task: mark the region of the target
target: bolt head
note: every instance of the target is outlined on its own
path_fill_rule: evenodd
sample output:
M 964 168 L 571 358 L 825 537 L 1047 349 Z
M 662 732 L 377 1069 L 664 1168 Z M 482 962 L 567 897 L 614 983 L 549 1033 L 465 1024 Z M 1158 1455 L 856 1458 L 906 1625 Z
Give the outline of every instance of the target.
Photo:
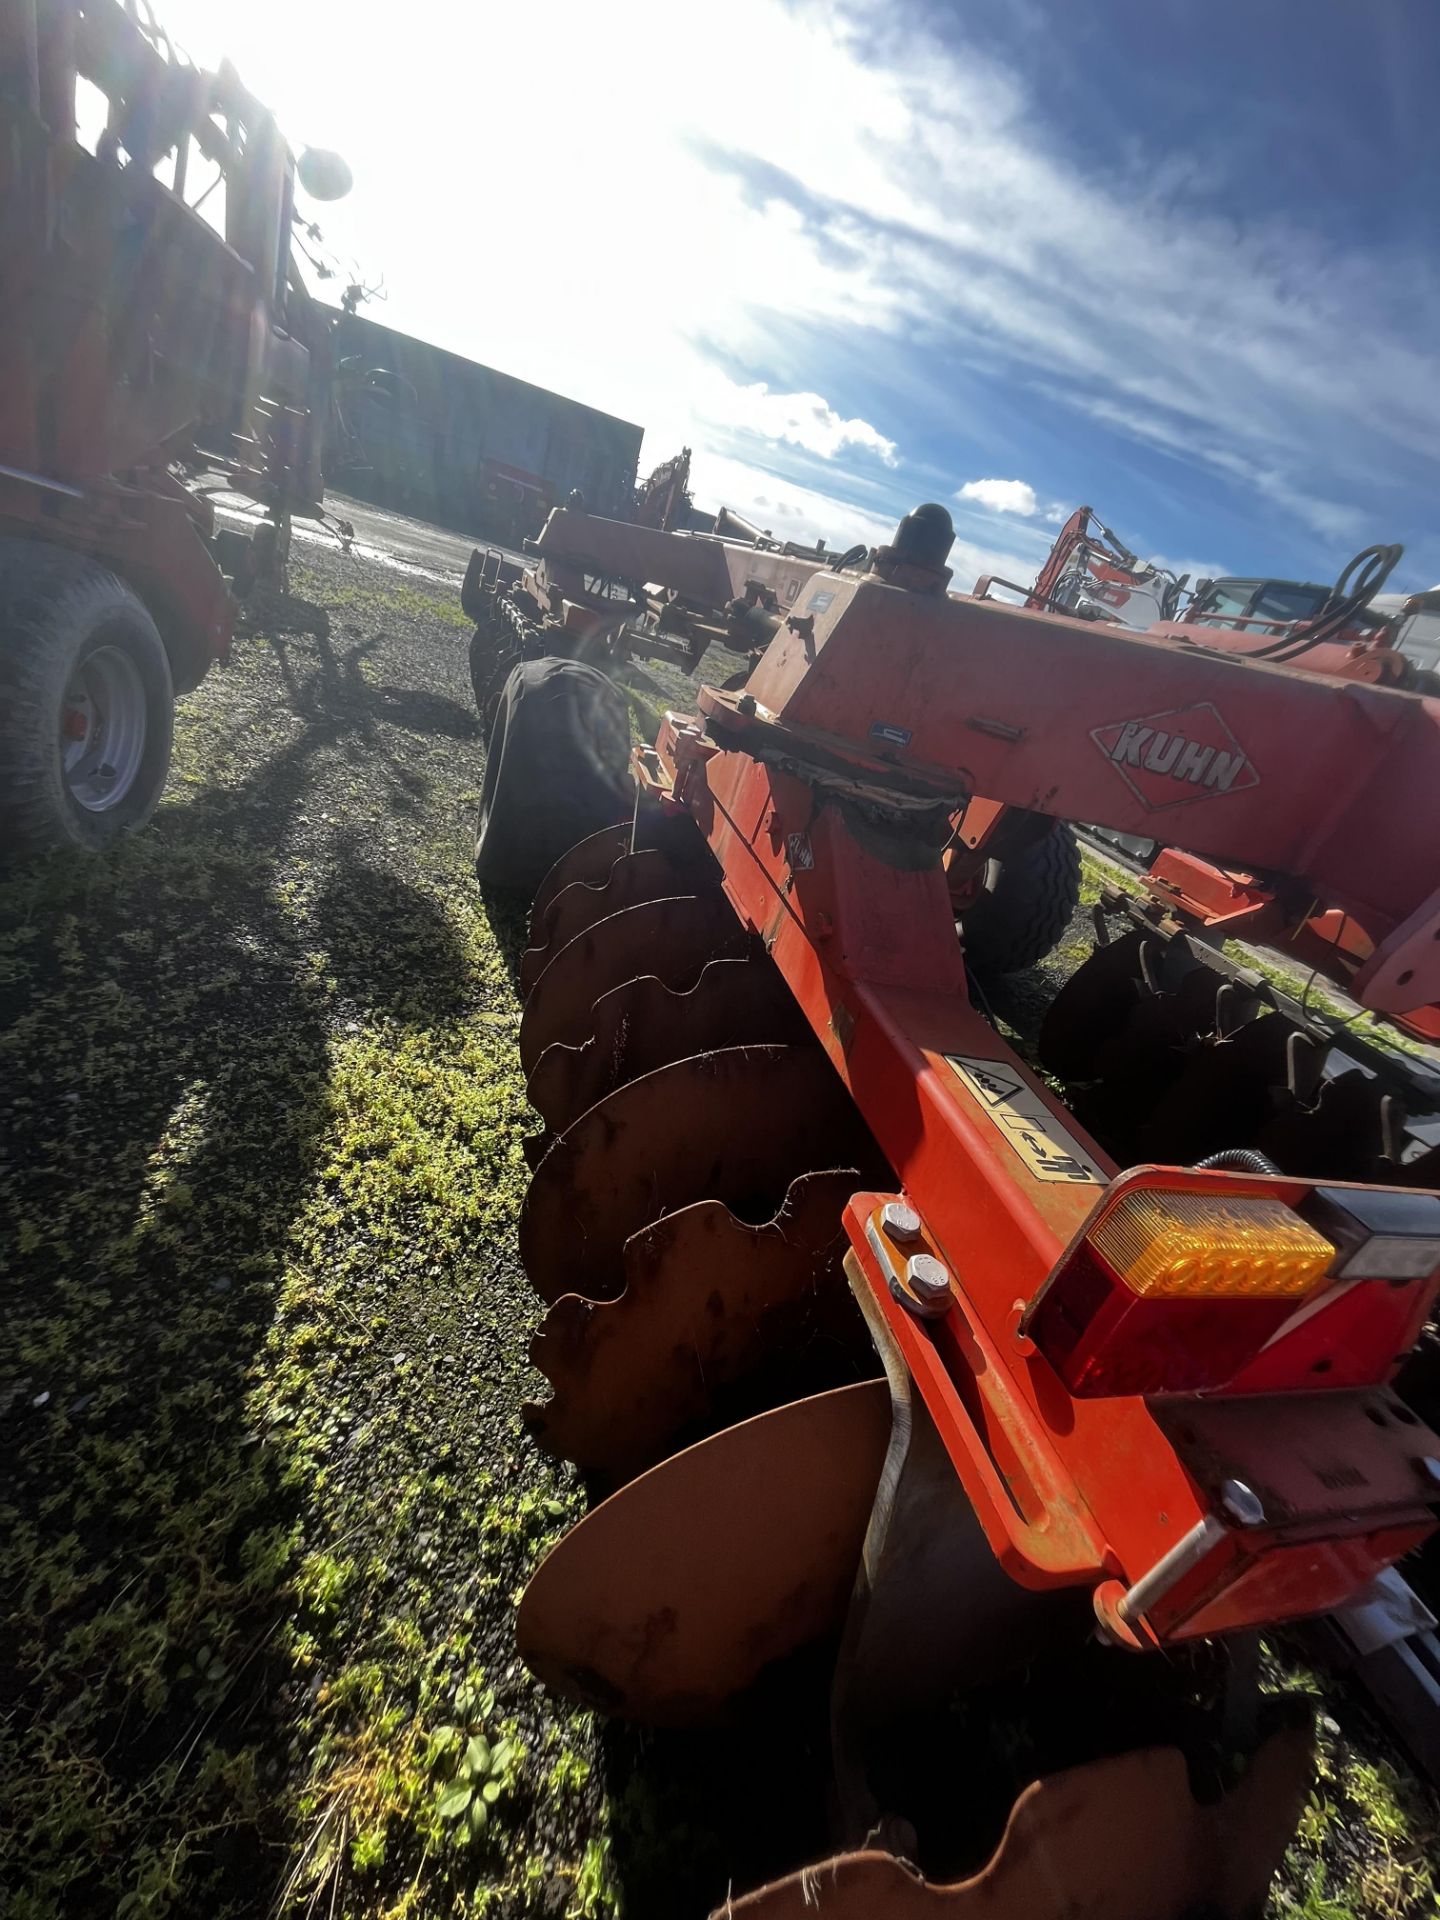
M 942 1261 L 926 1252 L 911 1256 L 907 1263 L 906 1278 L 908 1286 L 918 1299 L 927 1302 L 950 1301 L 950 1274 Z
M 948 1312 L 951 1304 L 951 1294 L 948 1270 L 941 1261 L 926 1252 L 910 1256 L 903 1279 L 898 1275 L 891 1275 L 890 1288 L 893 1297 L 910 1313 L 920 1318 L 940 1318 Z
M 881 1210 L 880 1223 L 887 1236 L 893 1241 L 903 1244 L 913 1241 L 919 1237 L 922 1223 L 917 1210 L 902 1202 L 886 1202 Z
M 1245 1528 L 1259 1527 L 1266 1519 L 1263 1503 L 1250 1487 L 1238 1480 L 1227 1480 L 1221 1488 L 1220 1503 L 1221 1511 L 1233 1526 Z

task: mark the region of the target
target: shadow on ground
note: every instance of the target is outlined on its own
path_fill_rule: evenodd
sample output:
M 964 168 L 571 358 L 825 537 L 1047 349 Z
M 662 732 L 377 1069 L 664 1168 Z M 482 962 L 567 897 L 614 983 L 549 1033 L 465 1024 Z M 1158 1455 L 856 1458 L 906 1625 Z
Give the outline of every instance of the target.
M 479 909 L 490 928 L 512 986 L 519 991 L 520 962 L 529 944 L 529 899 L 524 892 L 481 885 L 478 890 Z
M 313 922 L 328 952 L 329 970 L 348 1009 L 410 1024 L 430 1024 L 456 1019 L 464 1009 L 465 963 L 452 923 L 438 904 L 408 882 L 366 860 L 353 836 L 346 834 L 336 847 L 334 861 L 313 907 Z
M 284 1273 L 288 1233 L 309 1192 L 328 1118 L 329 1036 L 338 1009 L 315 963 L 315 930 L 295 905 L 292 844 L 332 775 L 321 750 L 363 767 L 369 811 L 418 784 L 380 725 L 471 738 L 475 719 L 455 702 L 373 684 L 363 672 L 372 642 L 339 653 L 323 635 L 272 643 L 301 732 L 258 758 L 241 780 L 164 809 L 153 827 L 101 864 L 61 855 L 10 872 L 0 893 L 0 1091 L 10 1366 L 0 1392 L 0 1442 L 9 1463 L 3 1569 L 9 1650 L 1 1673 L 0 1818 L 20 1846 L 14 1870 L 36 1914 L 137 1912 L 250 1913 L 270 1907 L 289 1838 L 274 1825 L 297 1678 L 279 1643 L 298 1530 L 284 1418 L 257 1427 L 252 1390 Z M 428 899 L 362 857 L 363 825 L 353 819 L 318 890 L 315 916 L 344 1007 L 386 1019 L 444 1019 L 459 1006 L 461 958 L 453 935 Z
M 723 1907 L 729 1894 L 739 1895 L 834 1851 L 827 1840 L 826 1799 L 829 1770 L 826 1655 L 816 1653 L 775 1678 L 769 1690 L 749 1703 L 740 1724 L 682 1732 L 635 1730 L 613 1721 L 602 1725 L 601 1751 L 611 1811 L 610 1844 L 614 1879 L 627 1920 L 673 1920 L 680 1914 L 699 1917 Z

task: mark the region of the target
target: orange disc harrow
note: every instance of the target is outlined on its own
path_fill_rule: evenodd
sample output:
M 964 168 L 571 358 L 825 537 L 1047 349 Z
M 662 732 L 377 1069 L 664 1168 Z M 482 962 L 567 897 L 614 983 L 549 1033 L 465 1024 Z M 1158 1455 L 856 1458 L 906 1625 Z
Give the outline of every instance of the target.
M 891 1853 L 865 1851 L 839 1855 L 727 1902 L 711 1920 L 1200 1920 L 1245 1920 L 1262 1912 L 1267 1887 L 1301 1814 L 1312 1775 L 1310 1739 L 1303 1730 L 1286 1729 L 1274 1734 L 1258 1749 L 1242 1782 L 1217 1802 L 1202 1807 L 1190 1793 L 1184 1757 L 1173 1747 L 1143 1750 L 1085 1765 L 1030 1784 L 1018 1798 L 993 1858 L 975 1877 L 953 1884 L 929 1882 Z
M 840 1625 L 848 1601 L 890 1432 L 890 1400 L 885 1382 L 877 1379 L 797 1401 L 725 1430 L 663 1462 L 604 1501 L 553 1547 L 532 1578 L 520 1605 L 516 1634 L 521 1655 L 542 1681 L 556 1691 L 606 1712 L 663 1726 L 713 1720 L 770 1665 Z
M 781 1211 L 769 1224 L 749 1225 L 718 1201 L 706 1200 L 681 1209 L 630 1237 L 624 1248 L 625 1291 L 610 1304 L 567 1294 L 553 1305 L 532 1342 L 531 1359 L 552 1383 L 553 1399 L 524 1409 L 527 1425 L 547 1450 L 609 1477 L 633 1474 L 658 1459 L 676 1434 L 707 1419 L 727 1387 L 817 1341 L 850 1346 L 865 1334 L 841 1271 L 843 1206 L 859 1180 L 854 1170 L 808 1173 L 793 1181 Z
M 564 888 L 577 883 L 603 885 L 617 861 L 631 850 L 632 828 L 628 821 L 603 828 L 577 843 L 550 869 L 537 890 L 531 905 L 531 945 L 535 944 L 538 933 L 544 924 L 550 903 Z
M 635 905 L 600 920 L 556 952 L 528 993 L 518 1039 L 522 1067 L 528 1077 L 546 1048 L 555 1044 L 581 1045 L 592 1033 L 591 1011 L 599 997 L 639 975 L 655 974 L 674 990 L 693 985 L 708 962 L 718 958 L 741 958 L 758 950 L 756 941 L 744 930 L 721 894 L 685 895 Z
M 559 1132 L 613 1089 L 686 1055 L 740 1044 L 808 1041 L 811 1036 L 783 982 L 768 964 L 741 960 L 715 960 L 706 966 L 691 988 L 675 991 L 650 972 L 612 989 L 593 1004 L 591 1035 L 578 1046 L 554 1044 L 541 1055 L 527 1085 L 527 1098 L 549 1127 Z
M 519 978 L 522 993 L 527 993 L 553 957 L 567 944 L 595 923 L 627 908 L 651 901 L 695 892 L 694 879 L 681 871 L 663 851 L 644 850 L 623 855 L 599 885 L 583 880 L 573 881 L 551 899 L 543 917 L 532 916 L 532 945 L 521 957 Z
M 570 1292 L 611 1299 L 624 1288 L 622 1249 L 631 1235 L 663 1215 L 703 1199 L 721 1200 L 741 1217 L 759 1222 L 774 1218 L 792 1178 L 819 1165 L 869 1167 L 875 1153 L 825 1054 L 812 1046 L 735 1047 L 682 1059 L 617 1089 L 581 1116 L 545 1153 L 533 1175 L 520 1221 L 519 1251 L 532 1286 L 549 1303 Z

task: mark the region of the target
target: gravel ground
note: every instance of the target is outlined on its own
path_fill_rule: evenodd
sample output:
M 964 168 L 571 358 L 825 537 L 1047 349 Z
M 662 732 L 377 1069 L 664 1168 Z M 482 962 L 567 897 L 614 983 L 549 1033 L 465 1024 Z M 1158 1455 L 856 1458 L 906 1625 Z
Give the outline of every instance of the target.
M 329 611 L 329 632 L 256 633 L 182 706 L 172 787 L 153 827 L 102 865 L 59 856 L 12 872 L 0 888 L 0 1194 L 11 1364 L 0 1387 L 5 1644 L 0 1813 L 15 1920 L 55 1916 L 480 1915 L 692 1914 L 779 1861 L 777 1835 L 819 1834 L 820 1806 L 798 1788 L 809 1731 L 640 1740 L 542 1697 L 513 1656 L 513 1604 L 542 1549 L 584 1509 L 581 1490 L 522 1437 L 517 1407 L 538 1384 L 524 1357 L 538 1308 L 514 1257 L 529 1119 L 515 1058 L 518 912 L 474 892 L 469 851 L 482 762 L 457 595 L 363 559 L 310 549 L 296 569 L 296 589 Z M 1275 1904 L 1318 1920 L 1437 1911 L 1426 1859 L 1438 1823 L 1358 1710 L 1340 1699 L 1326 1720 L 1324 1772 Z M 671 668 L 627 667 L 638 733 L 689 687 Z

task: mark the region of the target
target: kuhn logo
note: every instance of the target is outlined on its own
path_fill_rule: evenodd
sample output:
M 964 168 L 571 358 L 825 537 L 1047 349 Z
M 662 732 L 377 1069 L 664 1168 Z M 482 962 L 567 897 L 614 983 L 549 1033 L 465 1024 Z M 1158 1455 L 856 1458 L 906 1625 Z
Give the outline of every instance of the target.
M 1260 775 L 1214 705 L 1204 701 L 1189 707 L 1095 728 L 1090 736 L 1148 810 L 1158 810 L 1259 785 Z

